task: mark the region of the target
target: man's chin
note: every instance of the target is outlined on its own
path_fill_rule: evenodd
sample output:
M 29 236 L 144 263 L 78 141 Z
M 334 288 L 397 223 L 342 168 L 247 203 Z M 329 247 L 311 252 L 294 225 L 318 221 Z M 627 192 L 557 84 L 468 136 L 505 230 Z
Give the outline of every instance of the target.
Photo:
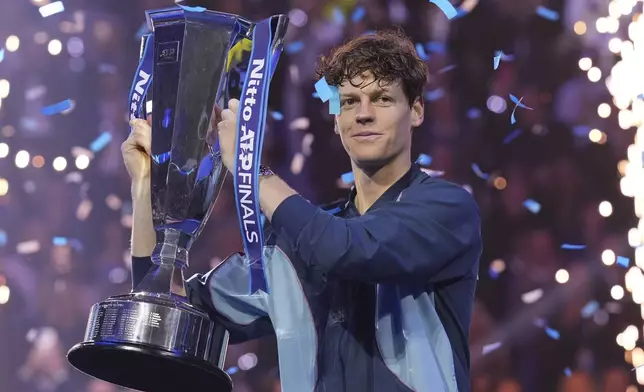
M 371 169 L 369 170 L 378 169 L 391 161 L 391 157 L 387 156 L 383 154 L 377 154 L 361 154 L 353 156 L 352 160 L 355 164 L 357 166 L 362 169 Z

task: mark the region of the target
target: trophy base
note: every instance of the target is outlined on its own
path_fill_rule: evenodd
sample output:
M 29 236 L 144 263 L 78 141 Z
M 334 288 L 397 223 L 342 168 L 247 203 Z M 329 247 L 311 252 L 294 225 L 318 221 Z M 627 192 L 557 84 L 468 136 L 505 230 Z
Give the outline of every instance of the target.
M 187 359 L 161 349 L 131 344 L 95 342 L 85 342 L 74 345 L 68 354 L 68 360 L 79 370 L 98 379 L 131 389 L 147 392 L 169 392 L 209 390 L 219 392 L 232 392 L 232 383 L 230 377 L 222 370 L 204 361 Z
M 82 372 L 99 379 L 121 386 L 145 392 L 185 391 L 206 389 L 216 392 L 231 392 L 232 380 L 222 369 L 227 345 L 228 334 L 222 326 L 210 320 L 207 314 L 187 302 L 185 298 L 169 294 L 137 292 L 113 297 L 94 305 L 91 310 L 84 341 L 71 348 L 67 355 L 68 362 Z

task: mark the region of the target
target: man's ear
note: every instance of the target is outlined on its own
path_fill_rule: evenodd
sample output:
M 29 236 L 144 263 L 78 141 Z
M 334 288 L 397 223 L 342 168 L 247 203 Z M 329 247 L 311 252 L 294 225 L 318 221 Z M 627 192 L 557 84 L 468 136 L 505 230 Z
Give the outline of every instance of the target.
M 412 127 L 418 127 L 423 123 L 424 119 L 424 109 L 425 109 L 423 97 L 417 97 L 412 105 L 411 109 L 412 113 L 412 117 L 411 121 Z

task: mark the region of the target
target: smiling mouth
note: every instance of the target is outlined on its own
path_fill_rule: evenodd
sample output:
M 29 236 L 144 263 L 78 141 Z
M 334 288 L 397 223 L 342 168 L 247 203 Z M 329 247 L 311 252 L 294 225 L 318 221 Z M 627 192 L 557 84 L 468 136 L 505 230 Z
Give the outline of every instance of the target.
M 353 134 L 353 138 L 363 139 L 374 138 L 382 135 L 383 134 L 372 132 L 361 132 L 354 135 Z

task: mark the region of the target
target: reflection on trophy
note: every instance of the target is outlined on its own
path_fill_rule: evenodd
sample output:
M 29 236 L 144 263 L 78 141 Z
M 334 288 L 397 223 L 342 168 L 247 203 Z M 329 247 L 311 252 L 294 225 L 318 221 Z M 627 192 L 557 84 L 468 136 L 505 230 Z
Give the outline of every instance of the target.
M 238 16 L 188 7 L 173 7 L 147 12 L 148 24 L 153 33 L 143 38 L 141 61 L 132 90 L 130 110 L 134 116 L 145 106 L 146 101 L 152 101 L 151 189 L 153 219 L 158 241 L 152 256 L 154 266 L 137 287 L 128 294 L 115 296 L 92 306 L 83 342 L 74 346 L 68 353 L 68 360 L 76 368 L 94 377 L 129 388 L 145 391 L 192 391 L 206 388 L 213 391 L 230 391 L 233 383 L 223 369 L 228 336 L 224 328 L 211 320 L 205 312 L 191 305 L 185 297 L 183 271 L 188 265 L 188 251 L 208 219 L 226 173 L 216 146 L 212 148 L 206 141 L 214 106 L 225 107 L 229 99 L 240 95 L 252 43 L 252 35 L 255 24 Z M 270 17 L 271 30 L 270 55 L 279 54 L 288 21 L 284 14 Z

